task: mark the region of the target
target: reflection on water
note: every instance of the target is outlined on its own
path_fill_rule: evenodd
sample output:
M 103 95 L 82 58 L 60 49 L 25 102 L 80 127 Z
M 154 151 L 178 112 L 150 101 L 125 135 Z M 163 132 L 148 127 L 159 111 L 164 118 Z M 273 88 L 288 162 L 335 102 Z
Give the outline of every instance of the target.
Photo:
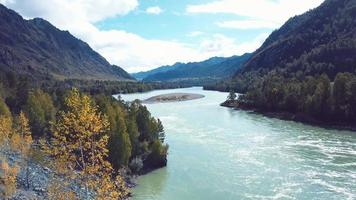
M 175 92 L 183 92 L 203 94 L 205 98 L 192 101 L 147 105 L 152 114 L 161 119 L 166 130 L 166 138 L 170 146 L 168 160 L 168 167 L 139 178 L 139 186 L 134 189 L 134 199 L 141 200 L 164 200 L 197 199 L 211 200 L 220 199 L 356 199 L 356 132 L 334 130 L 315 127 L 294 122 L 275 119 L 244 111 L 237 111 L 219 106 L 220 103 L 226 99 L 227 93 L 204 91 L 199 88 L 190 88 L 164 91 L 155 91 L 143 94 L 123 95 L 124 100 L 143 99 L 156 95 Z

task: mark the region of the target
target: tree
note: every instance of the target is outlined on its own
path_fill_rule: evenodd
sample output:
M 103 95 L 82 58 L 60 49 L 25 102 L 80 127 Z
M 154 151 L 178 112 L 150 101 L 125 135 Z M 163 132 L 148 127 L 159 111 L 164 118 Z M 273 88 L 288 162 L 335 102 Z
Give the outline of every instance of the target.
M 0 146 L 4 144 L 6 148 L 7 146 L 13 131 L 12 127 L 13 125 L 12 120 L 12 116 L 9 110 L 9 109 L 5 103 L 5 102 L 0 99 Z
M 32 142 L 32 136 L 29 125 L 29 121 L 23 112 L 21 111 L 17 119 L 17 122 L 14 133 L 13 132 L 12 138 L 16 137 L 20 138 L 20 141 L 16 142 L 13 139 L 12 142 L 13 143 L 12 145 L 14 150 L 18 151 L 20 153 L 24 156 L 26 156 L 28 155 L 31 148 Z
M 13 133 L 11 137 L 11 146 L 14 151 L 19 152 L 23 159 L 23 162 L 21 163 L 22 169 L 23 167 L 26 171 L 26 187 L 29 188 L 29 175 L 30 175 L 28 166 L 29 158 L 28 159 L 31 150 L 31 146 L 33 142 L 32 137 L 32 136 L 29 125 L 29 121 L 23 112 L 21 111 L 19 117 L 18 115 L 17 121 L 14 132 Z
M 229 94 L 227 98 L 228 101 L 232 101 L 236 100 L 237 96 L 235 92 L 232 90 L 229 92 Z
M 109 152 L 109 159 L 115 169 L 122 167 L 126 167 L 132 154 L 132 150 L 130 138 L 128 134 L 125 118 L 126 114 L 120 102 L 112 98 L 107 97 L 102 95 L 97 97 L 97 102 L 100 108 L 107 117 L 110 123 L 109 140 L 108 144 Z
M 126 122 L 127 130 L 130 140 L 132 151 L 131 156 L 135 156 L 139 154 L 139 141 L 138 139 L 139 135 L 139 131 L 136 123 L 136 119 L 134 114 L 130 111 L 127 117 Z
M 10 117 L 11 115 L 11 113 L 9 109 L 4 100 L 0 97 L 0 116 Z
M 35 136 L 44 136 L 44 135 L 49 133 L 49 130 L 50 126 L 49 122 L 54 120 L 56 111 L 52 99 L 50 95 L 42 91 L 42 90 L 37 89 L 31 92 L 30 92 L 26 103 L 25 110 L 27 115 L 28 115 L 32 131 Z
M 154 168 L 157 167 L 161 167 L 166 165 L 167 161 L 166 155 L 167 155 L 168 146 L 162 145 L 162 143 L 158 140 L 157 140 L 153 142 L 151 146 L 151 151 L 146 161 L 149 166 L 150 167 Z
M 165 133 L 163 125 L 160 119 L 157 119 L 157 124 L 158 130 L 159 140 L 162 142 L 160 143 L 164 143 L 165 139 Z
M 351 79 L 351 77 L 352 75 L 348 73 L 338 73 L 335 78 L 333 88 L 333 92 L 332 97 L 333 95 L 333 99 L 335 110 L 335 117 L 338 118 L 342 119 L 342 120 L 346 118 L 346 113 L 348 109 L 347 102 L 347 97 L 348 83 Z
M 129 159 L 131 156 L 131 151 L 132 151 L 130 138 L 129 137 L 126 126 L 122 111 L 121 110 L 117 108 L 117 114 L 116 121 L 117 125 L 116 129 L 112 130 L 111 131 L 109 141 L 109 157 L 115 168 L 123 167 L 128 165 Z
M 47 188 L 47 194 L 49 199 L 58 200 L 79 200 L 74 192 L 67 189 L 69 184 L 67 183 L 69 182 L 62 181 L 58 178 L 52 178 Z
M 19 167 L 15 165 L 16 166 L 10 166 L 6 160 L 4 159 L 0 159 L 0 197 L 3 199 L 9 199 L 13 196 L 16 191 L 16 177 L 18 173 Z
M 356 121 L 356 77 L 355 75 L 351 81 L 350 80 L 348 91 L 347 90 L 348 99 L 350 110 L 349 112 L 351 116 L 350 117 L 351 120 L 352 118 L 355 123 Z
M 57 162 L 60 169 L 72 179 L 80 180 L 85 189 L 85 196 L 80 198 L 86 199 L 90 198 L 90 190 L 100 194 L 100 188 L 106 188 L 108 196 L 106 197 L 115 196 L 111 199 L 123 198 L 127 194 L 126 189 L 118 188 L 119 183 L 117 183 L 117 179 L 111 179 L 113 172 L 111 165 L 107 160 L 108 156 L 108 151 L 107 147 L 108 143 L 109 122 L 105 116 L 98 112 L 89 96 L 81 94 L 77 89 L 73 89 L 69 95 L 65 100 L 66 111 L 60 111 L 58 118 L 53 124 L 51 130 L 53 135 L 49 146 L 44 148 Z M 78 173 L 70 173 L 76 170 L 78 170 Z M 112 181 L 103 181 L 109 179 Z

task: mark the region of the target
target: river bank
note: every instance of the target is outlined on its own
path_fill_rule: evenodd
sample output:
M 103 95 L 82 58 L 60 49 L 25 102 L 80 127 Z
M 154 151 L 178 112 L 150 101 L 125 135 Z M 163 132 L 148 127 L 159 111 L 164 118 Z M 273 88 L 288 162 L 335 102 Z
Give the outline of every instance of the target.
M 259 110 L 249 106 L 238 103 L 238 101 L 233 101 L 229 100 L 220 104 L 220 106 L 231 108 L 237 110 L 241 110 L 250 111 L 257 114 L 261 114 L 267 117 L 275 118 L 283 120 L 299 122 L 311 125 L 313 125 L 325 128 L 332 129 L 343 130 L 356 131 L 356 125 L 349 124 L 345 123 L 334 123 L 322 121 L 314 117 L 301 113 L 277 112 L 279 111 L 274 112 Z
M 133 200 L 157 200 L 194 199 L 215 200 L 223 197 L 227 200 L 244 199 L 276 199 L 281 198 L 307 200 L 317 197 L 321 199 L 355 199 L 356 189 L 353 178 L 356 174 L 355 166 L 356 138 L 355 132 L 330 129 L 266 117 L 249 112 L 243 112 L 219 106 L 221 102 L 225 101 L 228 93 L 205 91 L 198 87 L 192 88 L 165 90 L 159 90 L 147 93 L 122 95 L 122 100 L 133 101 L 137 99 L 143 100 L 158 95 L 172 93 L 188 93 L 203 94 L 205 98 L 192 101 L 174 102 L 167 104 L 145 104 L 153 116 L 161 119 L 166 131 L 166 141 L 170 144 L 167 167 L 156 170 L 148 174 L 138 177 L 138 185 L 132 189 L 133 195 Z

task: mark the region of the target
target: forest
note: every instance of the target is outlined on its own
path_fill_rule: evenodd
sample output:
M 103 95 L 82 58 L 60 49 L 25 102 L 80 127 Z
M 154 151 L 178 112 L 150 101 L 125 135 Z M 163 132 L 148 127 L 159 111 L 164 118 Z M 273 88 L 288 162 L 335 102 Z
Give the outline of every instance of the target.
M 126 185 L 127 179 L 132 175 L 146 173 L 154 169 L 165 166 L 167 162 L 168 145 L 164 143 L 165 135 L 163 126 L 160 120 L 152 117 L 147 108 L 136 101 L 130 103 L 115 99 L 110 94 L 126 88 L 125 92 L 147 90 L 137 83 L 122 83 L 118 86 L 111 82 L 104 82 L 95 89 L 88 84 L 84 87 L 82 82 L 75 82 L 83 86 L 76 88 L 69 84 L 61 88 L 61 83 L 48 81 L 44 84 L 31 82 L 24 78 L 4 74 L 1 78 L 0 91 L 0 155 L 1 161 L 0 194 L 3 199 L 9 199 L 16 191 L 16 176 L 22 171 L 28 172 L 28 162 L 41 159 L 41 164 L 49 167 L 53 172 L 50 183 L 47 188 L 49 199 L 86 199 L 90 198 L 103 199 L 119 199 L 128 197 L 130 193 Z M 79 191 L 72 188 L 73 184 L 80 185 L 83 189 Z M 96 187 L 99 183 L 103 187 Z M 13 159 L 14 156 L 22 159 Z M 92 81 L 86 82 L 94 85 Z M 114 85 L 116 89 L 111 89 Z
M 356 76 L 350 72 L 338 73 L 334 79 L 330 79 L 326 74 L 315 76 L 288 77 L 287 75 L 283 76 L 279 72 L 273 71 L 258 79 L 254 79 L 254 83 L 245 94 L 241 95 L 236 99 L 236 96 L 230 95 L 226 105 L 233 104 L 239 108 L 256 110 L 261 112 L 284 113 L 282 112 L 293 114 L 302 121 L 336 125 L 349 125 L 354 126 L 356 118 Z
M 355 23 L 356 25 L 355 10 L 356 6 L 355 1 L 347 0 L 327 0 L 318 7 L 303 14 L 290 19 L 279 29 L 273 32 L 262 45 L 230 80 L 225 80 L 203 88 L 210 90 L 229 91 L 245 94 L 238 97 L 238 107 L 247 108 L 264 112 L 283 112 L 300 116 L 304 122 L 318 121 L 324 124 L 340 124 L 354 125 L 356 104 L 355 100 L 356 46 Z

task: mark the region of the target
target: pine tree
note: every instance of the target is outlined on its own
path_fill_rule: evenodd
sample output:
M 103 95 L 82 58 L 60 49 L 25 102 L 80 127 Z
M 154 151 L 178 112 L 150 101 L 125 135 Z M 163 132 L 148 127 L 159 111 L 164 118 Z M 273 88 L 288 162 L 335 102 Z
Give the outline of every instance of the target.
M 235 92 L 232 90 L 229 92 L 229 94 L 227 98 L 228 101 L 232 101 L 236 100 L 237 96 Z

